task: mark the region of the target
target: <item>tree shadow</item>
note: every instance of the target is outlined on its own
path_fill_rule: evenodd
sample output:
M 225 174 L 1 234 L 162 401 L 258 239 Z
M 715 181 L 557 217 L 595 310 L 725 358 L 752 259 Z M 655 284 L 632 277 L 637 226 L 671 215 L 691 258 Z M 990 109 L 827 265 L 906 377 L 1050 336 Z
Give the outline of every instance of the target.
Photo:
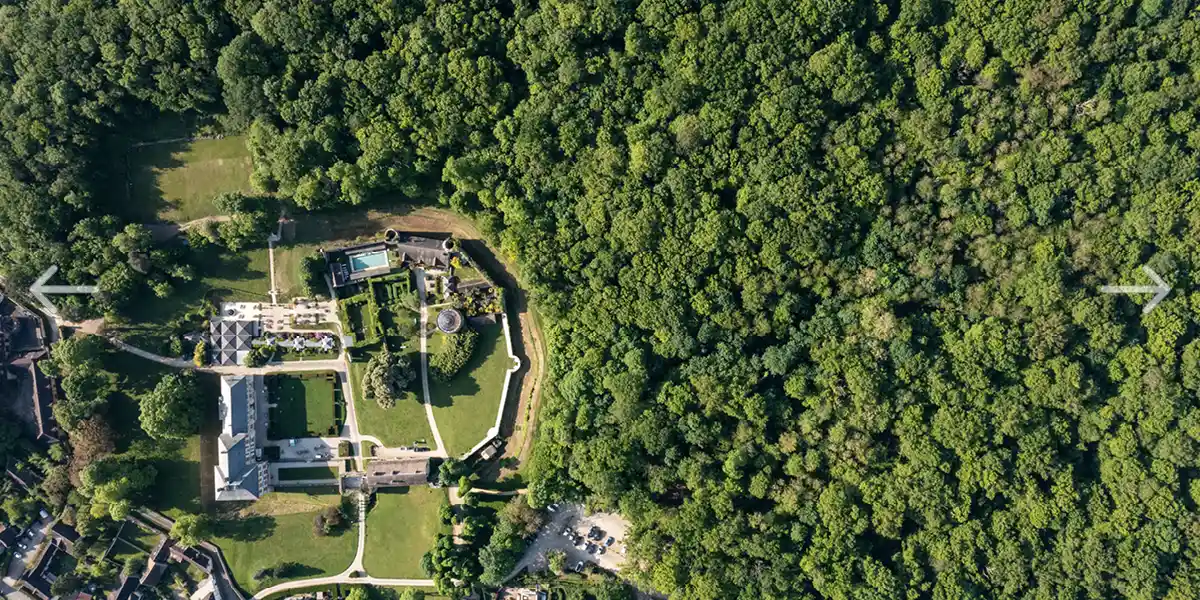
M 251 515 L 243 517 L 229 517 L 216 521 L 213 526 L 213 531 L 216 537 L 228 538 L 235 541 L 246 542 L 260 541 L 271 537 L 274 533 L 277 525 L 274 517 L 262 515 Z
M 187 150 L 190 142 L 175 142 L 138 147 L 130 147 L 124 152 L 125 174 L 125 182 L 113 182 L 125 186 L 125 215 L 146 222 L 155 222 L 161 212 L 178 208 L 178 202 L 173 202 L 166 199 L 159 181 L 159 175 L 162 170 L 182 167 L 186 163 L 176 158 L 176 154 Z
M 283 573 L 279 573 L 281 578 L 294 579 L 314 577 L 326 573 L 322 569 L 299 563 L 288 563 L 283 569 Z

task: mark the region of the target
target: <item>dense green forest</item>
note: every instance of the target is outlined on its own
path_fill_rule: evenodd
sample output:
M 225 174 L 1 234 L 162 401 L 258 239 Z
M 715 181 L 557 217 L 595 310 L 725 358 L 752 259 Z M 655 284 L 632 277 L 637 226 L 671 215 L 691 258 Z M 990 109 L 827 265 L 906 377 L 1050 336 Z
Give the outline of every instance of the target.
M 550 325 L 551 377 L 533 467 L 533 503 L 583 496 L 626 513 L 636 525 L 628 575 L 675 598 L 759 600 L 766 598 L 1200 598 L 1200 295 L 1193 290 L 1200 262 L 1200 10 L 1195 0 L 830 1 L 404 0 L 6 0 L 0 3 L 0 264 L 9 283 L 26 283 L 51 261 L 73 282 L 101 277 L 108 311 L 143 287 L 187 277 L 186 257 L 153 254 L 133 231 L 108 248 L 124 224 L 103 165 L 113 135 L 161 114 L 190 114 L 248 134 L 258 189 L 311 211 L 381 201 L 440 203 L 472 215 L 519 268 Z M 1166 303 L 1142 316 L 1138 299 L 1098 294 L 1100 284 L 1141 283 L 1140 265 L 1150 264 L 1176 287 Z M 132 271 L 127 257 L 140 252 L 153 260 Z

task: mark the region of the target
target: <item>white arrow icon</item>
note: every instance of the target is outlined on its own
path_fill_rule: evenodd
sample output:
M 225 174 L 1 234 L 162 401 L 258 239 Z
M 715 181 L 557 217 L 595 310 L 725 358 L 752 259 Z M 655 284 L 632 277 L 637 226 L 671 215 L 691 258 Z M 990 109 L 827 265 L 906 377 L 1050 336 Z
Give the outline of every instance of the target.
M 1104 286 L 1100 288 L 1100 292 L 1112 294 L 1156 294 L 1142 309 L 1142 314 L 1148 314 L 1169 294 L 1172 288 L 1161 279 L 1155 271 L 1148 266 L 1143 265 L 1142 269 L 1156 285 L 1152 286 Z
M 93 294 L 98 291 L 98 287 L 94 285 L 46 285 L 46 283 L 58 270 L 57 265 L 51 265 L 30 287 L 30 291 L 43 306 L 44 310 L 51 316 L 58 316 L 56 309 L 47 296 L 47 294 Z

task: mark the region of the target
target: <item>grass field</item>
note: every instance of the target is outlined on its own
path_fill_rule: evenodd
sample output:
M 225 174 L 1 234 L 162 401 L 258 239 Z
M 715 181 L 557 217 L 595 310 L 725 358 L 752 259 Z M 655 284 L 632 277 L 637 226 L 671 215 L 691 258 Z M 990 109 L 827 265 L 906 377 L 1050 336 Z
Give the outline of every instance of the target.
M 464 368 L 449 382 L 439 382 L 430 377 L 430 398 L 443 440 L 451 457 L 467 452 L 485 437 L 489 429 L 494 426 L 507 370 L 513 364 L 508 355 L 501 326 L 497 324 L 480 330 L 473 356 Z M 433 342 L 428 349 L 432 354 L 435 350 Z M 444 335 L 439 333 L 434 338 Z
M 270 402 L 275 405 L 269 412 L 268 438 L 277 440 L 304 437 L 323 437 L 338 433 L 341 425 L 336 404 L 337 388 L 336 377 L 332 372 L 271 375 L 268 385 L 272 395 Z
M 357 537 L 353 528 L 325 537 L 313 534 L 313 518 L 323 507 L 339 505 L 340 497 L 335 494 L 277 493 L 265 495 L 256 503 L 236 514 L 227 515 L 216 523 L 213 541 L 222 549 L 239 586 L 251 594 L 280 581 L 338 574 L 351 564 L 355 554 Z M 260 569 L 277 566 L 285 562 L 293 562 L 299 565 L 287 578 L 255 581 L 253 577 Z
M 446 499 L 445 490 L 421 487 L 383 489 L 376 494 L 376 503 L 367 515 L 367 534 L 364 566 L 372 576 L 390 578 L 423 578 L 420 565 L 422 556 L 433 547 L 434 540 L 440 525 L 438 514 L 439 507 Z
M 279 481 L 317 480 L 328 479 L 337 479 L 338 473 L 335 469 L 325 466 L 281 468 L 278 471 Z
M 353 362 L 350 366 L 359 428 L 363 434 L 375 436 L 389 446 L 408 445 L 419 439 L 424 439 L 432 443 L 432 434 L 429 428 L 424 406 L 418 396 L 421 382 L 415 381 L 409 392 L 390 409 L 382 409 L 375 401 L 364 399 L 361 382 L 366 366 L 366 362 Z M 414 354 L 413 361 L 419 360 Z
M 220 193 L 238 191 L 250 192 L 251 159 L 244 136 L 232 136 L 222 139 L 202 140 L 187 142 L 159 144 L 130 149 L 128 159 L 128 175 L 130 183 L 130 201 L 147 221 L 155 217 L 160 220 L 182 222 L 218 214 L 211 200 Z

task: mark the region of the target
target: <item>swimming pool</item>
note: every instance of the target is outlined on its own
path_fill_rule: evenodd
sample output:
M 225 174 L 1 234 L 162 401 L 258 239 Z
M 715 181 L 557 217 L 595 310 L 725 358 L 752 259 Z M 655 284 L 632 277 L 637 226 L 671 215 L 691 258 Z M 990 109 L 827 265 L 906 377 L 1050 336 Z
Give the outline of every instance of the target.
M 382 267 L 390 266 L 387 251 L 384 250 L 355 255 L 349 257 L 351 271 L 355 272 Z

